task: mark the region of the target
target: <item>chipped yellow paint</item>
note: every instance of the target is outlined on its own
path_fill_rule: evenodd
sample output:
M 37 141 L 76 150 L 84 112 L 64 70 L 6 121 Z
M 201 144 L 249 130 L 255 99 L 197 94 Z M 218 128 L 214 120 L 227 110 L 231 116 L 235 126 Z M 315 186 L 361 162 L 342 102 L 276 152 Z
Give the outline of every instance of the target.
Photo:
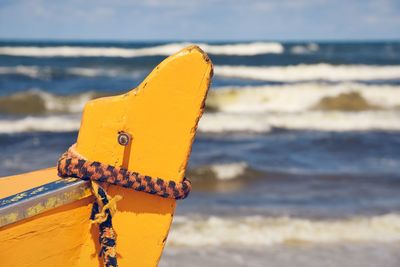
M 13 213 L 9 214 L 6 216 L 0 218 L 0 221 L 3 221 L 7 222 L 12 221 L 16 221 L 18 218 L 19 214 L 17 213 Z
M 77 143 L 77 151 L 88 159 L 124 167 L 148 175 L 178 181 L 183 179 L 198 121 L 203 110 L 205 98 L 212 74 L 212 64 L 206 55 L 197 47 L 191 46 L 166 59 L 135 89 L 123 95 L 98 99 L 88 103 L 85 107 Z M 91 200 L 83 199 L 74 203 L 63 206 L 34 217 L 5 227 L 0 229 L 0 266 L 101 266 L 98 256 L 99 248 L 97 244 L 98 235 L 96 227 L 91 228 L 88 218 Z M 117 245 L 118 258 L 120 267 L 129 266 L 149 267 L 157 265 L 163 249 L 175 209 L 175 201 L 110 185 L 107 190 L 110 195 L 120 194 L 123 198 L 118 204 L 118 211 L 112 220 L 118 236 Z M 117 137 L 121 130 L 131 135 L 132 141 L 129 145 L 124 147 L 118 144 Z M 12 178 L 27 186 L 20 176 Z M 44 184 L 39 178 L 36 186 Z M 30 175 L 22 175 L 26 180 Z
M 43 191 L 45 189 L 42 185 L 42 187 L 40 187 L 31 192 L 31 194 L 36 194 Z
M 42 203 L 40 203 L 32 207 L 27 210 L 27 214 L 31 216 L 34 215 L 38 214 L 45 210 L 46 209 L 46 205 Z M 53 202 L 54 200 L 54 196 L 53 198 L 51 198 L 47 201 Z
M 26 193 L 22 193 L 16 196 L 11 199 L 11 202 L 16 202 L 21 199 L 27 196 L 27 194 Z

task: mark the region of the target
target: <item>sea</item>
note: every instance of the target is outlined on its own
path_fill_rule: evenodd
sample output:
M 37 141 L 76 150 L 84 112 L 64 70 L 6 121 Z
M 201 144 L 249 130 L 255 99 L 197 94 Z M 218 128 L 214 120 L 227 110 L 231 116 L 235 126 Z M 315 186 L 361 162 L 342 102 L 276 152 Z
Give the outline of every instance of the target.
M 194 187 L 188 199 L 179 202 L 160 266 L 219 266 L 223 267 L 250 266 L 310 267 L 349 266 L 400 266 L 400 42 L 390 41 L 372 42 L 276 42 L 272 41 L 246 42 L 121 42 L 59 41 L 2 41 L 0 46 L 0 177 L 55 166 L 59 155 L 75 142 L 84 104 L 94 98 L 123 93 L 137 86 L 160 61 L 191 43 L 195 43 L 208 53 L 214 65 L 214 76 L 203 117 L 200 122 L 187 173 Z

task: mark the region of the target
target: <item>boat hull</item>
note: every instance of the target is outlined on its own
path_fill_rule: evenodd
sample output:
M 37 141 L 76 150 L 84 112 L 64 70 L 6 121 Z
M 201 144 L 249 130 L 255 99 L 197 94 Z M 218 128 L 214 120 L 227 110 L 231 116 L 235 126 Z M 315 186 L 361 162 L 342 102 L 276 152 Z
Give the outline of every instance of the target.
M 206 54 L 197 47 L 191 46 L 166 59 L 136 88 L 126 94 L 93 100 L 85 105 L 76 147 L 77 151 L 89 160 L 126 168 L 147 175 L 180 182 L 184 176 L 198 122 L 203 112 L 205 100 L 212 76 L 212 65 Z M 25 218 L 0 228 L 0 266 L 102 266 L 99 256 L 98 233 L 98 225 L 92 225 L 89 219 L 93 197 L 78 196 L 72 203 L 51 207 L 52 202 L 36 209 Z M 118 210 L 113 217 L 113 223 L 117 236 L 117 252 L 119 266 L 157 266 L 163 250 L 176 206 L 176 201 L 117 186 L 105 185 L 107 193 L 112 197 L 119 195 L 123 198 L 118 203 Z M 53 182 L 58 181 L 56 170 L 54 168 L 7 178 L 0 178 L 0 197 L 4 198 L 17 193 Z M 119 132 L 129 133 L 133 141 L 125 147 L 117 142 Z

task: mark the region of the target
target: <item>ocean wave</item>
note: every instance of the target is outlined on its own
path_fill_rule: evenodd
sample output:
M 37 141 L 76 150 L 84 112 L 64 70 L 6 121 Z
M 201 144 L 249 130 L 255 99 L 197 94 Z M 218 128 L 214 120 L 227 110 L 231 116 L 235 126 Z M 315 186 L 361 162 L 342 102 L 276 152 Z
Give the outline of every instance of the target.
M 400 216 L 397 214 L 388 214 L 386 215 L 371 217 L 364 217 L 336 220 L 314 220 L 288 217 L 272 218 L 258 216 L 238 217 L 218 217 L 214 216 L 206 217 L 175 217 L 174 221 L 168 241 L 169 246 L 199 247 L 208 246 L 267 246 L 283 244 L 316 243 L 330 243 L 351 242 L 355 243 L 376 242 L 400 242 Z
M 400 131 L 400 86 L 384 85 L 367 85 L 352 83 L 345 83 L 333 85 L 314 83 L 252 87 L 228 87 L 212 90 L 209 94 L 206 105 L 206 112 L 199 124 L 199 130 L 203 132 L 217 133 L 226 132 L 268 132 L 275 128 L 294 130 L 341 131 L 360 131 L 377 130 Z M 40 126 L 32 126 L 32 120 L 39 124 L 46 124 L 45 131 L 57 131 L 60 124 L 57 119 L 69 114 L 79 115 L 87 101 L 105 95 L 92 91 L 74 95 L 62 96 L 35 89 L 11 95 L 0 97 L 0 114 L 32 116 L 28 120 L 22 119 L 0 121 L 6 123 L 9 127 L 3 128 L 2 132 L 40 130 Z M 219 173 L 216 165 L 212 171 L 216 176 L 229 179 L 229 175 Z M 237 171 L 246 168 L 239 164 L 228 168 Z M 72 125 L 79 125 L 79 118 L 75 117 L 76 121 Z M 13 123 L 19 126 L 12 127 Z M 55 122 L 52 127 L 50 122 Z
M 65 76 L 88 77 L 120 77 L 139 78 L 143 76 L 148 71 L 145 69 L 138 70 L 140 69 L 129 70 L 129 69 L 110 67 L 112 68 L 84 67 L 56 68 L 47 66 L 43 67 L 35 66 L 27 66 L 19 65 L 21 66 L 5 67 L 0 67 L 0 75 L 18 75 L 28 77 L 34 79 L 48 80 L 52 79 L 56 76 Z
M 205 114 L 200 122 L 199 129 L 205 132 L 217 132 L 215 133 L 240 131 L 247 132 L 268 132 L 275 128 L 295 130 L 342 131 L 357 131 L 380 130 L 396 131 L 400 130 L 400 86 L 378 85 L 365 85 L 353 83 L 343 83 L 334 85 L 315 83 L 252 87 L 222 88 L 210 92 L 206 106 L 209 112 Z
M 391 109 L 396 109 L 400 108 L 400 86 L 384 85 L 366 85 L 355 83 L 325 84 L 320 83 L 304 83 L 300 84 L 295 84 L 271 86 L 233 87 L 222 87 L 210 92 L 207 101 L 207 108 L 212 111 L 246 113 L 269 112 L 299 112 L 311 110 L 357 111 L 361 111 Z
M 210 167 L 210 170 L 214 173 L 216 178 L 220 180 L 229 180 L 234 179 L 244 174 L 248 165 L 244 162 L 240 162 L 236 163 L 215 164 Z
M 25 132 L 66 132 L 75 131 L 79 129 L 80 125 L 80 116 L 55 116 L 37 117 L 29 116 L 24 118 L 16 119 L 0 119 L 0 134 L 20 133 Z
M 32 78 L 47 78 L 48 74 L 49 68 L 45 67 L 31 66 L 15 66 L 13 67 L 0 67 L 0 75 L 19 75 L 26 76 Z
M 197 44 L 208 53 L 216 55 L 229 55 L 246 56 L 250 56 L 262 54 L 280 54 L 284 52 L 284 48 L 282 44 L 278 43 L 266 42 L 253 42 L 255 43 L 239 44 L 219 45 Z
M 291 46 L 290 52 L 293 54 L 307 54 L 315 52 L 319 50 L 319 48 L 318 44 L 314 43 L 310 43 L 306 45 L 296 45 L 292 47 Z
M 346 112 L 330 112 L 312 111 L 314 112 L 294 113 L 266 114 L 261 113 L 255 114 L 210 113 L 205 113 L 199 124 L 199 131 L 211 133 L 238 132 L 250 132 L 259 133 L 268 132 L 276 128 L 292 130 L 340 131 L 368 131 L 373 130 L 396 131 L 400 131 L 400 112 L 396 111 L 373 111 L 352 113 Z M 80 123 L 80 116 L 51 115 L 49 116 L 29 116 L 17 119 L 0 119 L 0 133 L 11 133 L 20 132 L 43 131 L 57 132 L 68 131 L 75 131 L 79 129 Z M 216 166 L 216 176 L 224 177 L 225 175 L 218 174 L 218 169 Z M 229 175 L 224 178 L 229 180 Z
M 259 67 L 253 66 L 234 66 L 218 65 L 214 68 L 216 76 L 223 77 L 257 80 L 279 82 L 299 82 L 322 81 L 344 82 L 359 81 L 396 80 L 400 80 L 400 66 L 348 65 L 315 64 L 313 65 L 268 66 Z M 4 67 L 0 67 L 0 75 L 19 75 L 39 79 L 47 80 L 62 75 L 66 76 L 89 77 L 124 77 L 139 78 L 146 74 L 150 70 L 146 69 L 134 69 L 118 67 L 103 68 L 99 67 L 78 67 L 60 68 L 32 66 L 22 66 Z
M 24 46 L 6 46 L 0 47 L 0 55 L 15 56 L 40 57 L 120 57 L 125 58 L 149 56 L 167 56 L 177 52 L 187 46 L 192 44 L 190 43 L 169 43 L 171 44 L 160 45 L 151 47 L 137 48 L 103 47 L 64 46 L 50 46 L 46 47 Z M 209 54 L 220 55 L 226 55 L 249 56 L 263 54 L 274 53 L 276 54 L 283 53 L 284 49 L 283 45 L 279 43 L 267 42 L 254 42 L 252 43 L 245 43 L 218 45 L 214 45 L 203 43 L 198 43 L 198 45 Z
M 186 173 L 191 180 L 196 190 L 207 192 L 234 192 L 243 189 L 249 182 L 263 178 L 264 178 L 269 174 L 250 166 L 245 162 L 230 162 L 228 163 L 217 163 L 189 168 Z
M 81 112 L 86 102 L 97 97 L 104 95 L 93 91 L 89 91 L 81 94 L 65 96 L 56 95 L 37 89 L 29 90 L 11 95 L 0 97 L 0 113 L 7 114 L 27 115 L 57 113 L 77 113 Z
M 252 79 L 257 80 L 283 82 L 293 82 L 319 80 L 332 81 L 360 81 L 383 80 L 387 80 L 400 79 L 400 66 L 394 65 L 386 66 L 364 65 L 344 65 L 314 64 L 308 65 L 300 64 L 302 65 L 280 66 L 263 66 L 259 67 L 253 66 L 231 66 L 225 65 L 215 66 L 214 71 L 217 76 L 233 78 Z
M 257 133 L 268 132 L 276 128 L 291 130 L 339 131 L 368 131 L 372 130 L 393 131 L 400 131 L 400 111 L 376 111 L 354 112 L 330 111 L 331 112 L 317 111 L 308 111 L 299 113 L 259 113 L 249 114 L 227 113 L 206 113 L 203 117 L 199 124 L 199 130 L 205 132 L 213 133 L 236 132 L 253 132 Z
M 232 162 L 228 163 L 221 163 L 203 166 L 202 166 L 189 170 L 190 175 L 188 175 L 197 181 L 201 181 L 208 180 L 206 181 L 214 180 L 225 181 L 229 181 L 241 178 L 245 178 L 257 176 L 258 171 L 249 167 L 246 162 Z
M 71 67 L 73 68 L 69 68 L 65 69 L 65 74 L 68 75 L 86 77 L 120 77 L 122 76 L 132 78 L 139 78 L 143 76 L 148 71 L 145 69 L 137 70 L 132 70 L 121 68 L 95 68 L 75 67 Z
M 287 113 L 311 111 L 365 111 L 400 110 L 400 86 L 388 85 L 366 85 L 354 83 L 329 84 L 313 83 L 297 84 L 265 86 L 221 87 L 217 88 L 209 93 L 206 107 L 208 111 L 216 112 L 250 114 L 264 112 L 272 113 L 283 112 Z M 0 97 L 0 113 L 17 114 L 72 113 L 80 112 L 87 101 L 108 94 L 91 91 L 73 95 L 57 95 L 38 89 L 33 89 Z

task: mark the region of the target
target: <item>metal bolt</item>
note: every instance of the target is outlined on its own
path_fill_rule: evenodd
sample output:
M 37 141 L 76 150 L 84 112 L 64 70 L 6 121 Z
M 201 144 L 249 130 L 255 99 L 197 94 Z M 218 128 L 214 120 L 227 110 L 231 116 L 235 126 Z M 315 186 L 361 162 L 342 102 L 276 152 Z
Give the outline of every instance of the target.
M 119 132 L 118 139 L 118 143 L 123 146 L 127 146 L 129 144 L 131 137 L 130 139 L 130 135 L 124 132 Z

